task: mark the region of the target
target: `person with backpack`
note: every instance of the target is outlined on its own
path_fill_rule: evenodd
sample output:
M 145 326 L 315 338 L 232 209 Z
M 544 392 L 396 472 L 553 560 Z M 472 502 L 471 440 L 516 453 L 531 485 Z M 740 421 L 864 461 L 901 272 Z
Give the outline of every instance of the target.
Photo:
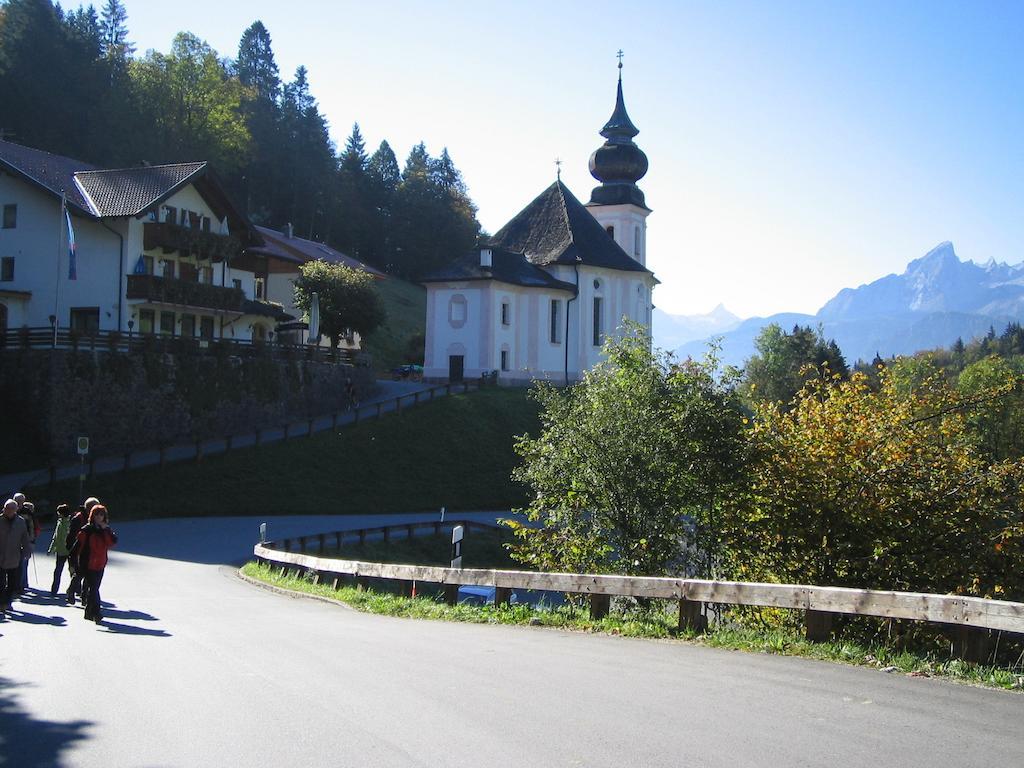
M 13 600 L 19 589 L 19 570 L 24 554 L 30 547 L 26 523 L 18 513 L 19 505 L 14 499 L 8 499 L 4 504 L 0 524 L 0 615 L 10 612 Z
M 79 506 L 71 520 L 66 540 L 66 545 L 69 552 L 68 563 L 71 580 L 66 595 L 67 604 L 71 605 L 75 603 L 76 595 L 81 595 L 82 605 L 86 604 L 85 588 L 83 583 L 84 569 L 79 567 L 77 554 L 72 552 L 79 532 L 87 523 L 90 510 L 100 502 L 96 497 L 89 497 L 82 506 Z
M 117 543 L 117 536 L 109 526 L 107 508 L 98 504 L 91 509 L 88 524 L 78 532 L 74 550 L 77 550 L 79 568 L 84 571 L 84 578 L 87 588 L 85 618 L 100 623 L 102 619 L 100 588 L 108 558 L 108 550 Z
M 52 539 L 47 552 L 55 556 L 55 566 L 50 594 L 53 596 L 57 595 L 64 566 L 68 559 L 69 546 L 67 541 L 71 522 L 70 508 L 68 504 L 62 502 L 56 509 L 57 519 Z

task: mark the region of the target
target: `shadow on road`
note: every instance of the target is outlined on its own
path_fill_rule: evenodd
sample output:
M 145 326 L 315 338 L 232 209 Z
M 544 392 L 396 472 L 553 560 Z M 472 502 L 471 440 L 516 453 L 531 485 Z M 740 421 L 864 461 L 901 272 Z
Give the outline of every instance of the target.
M 93 725 L 92 721 L 78 720 L 63 723 L 38 719 L 20 707 L 16 700 L 15 689 L 19 684 L 9 679 L 0 677 L 0 742 L 3 754 L 12 759 L 11 765 L 36 766 L 57 766 L 65 764 L 63 754 L 77 743 L 88 738 L 87 729 Z
M 18 603 L 15 603 L 7 616 L 7 620 L 36 625 L 64 626 L 66 622 L 65 618 L 60 616 L 44 616 L 33 613 L 26 612 Z
M 105 617 L 99 626 L 110 633 L 140 636 L 163 637 L 171 637 L 171 634 L 164 630 L 156 629 L 151 629 L 113 622 L 112 622 Z
M 104 609 L 103 614 L 104 618 L 131 620 L 155 621 L 159 620 L 155 616 L 140 611 L 128 610 L 112 610 Z

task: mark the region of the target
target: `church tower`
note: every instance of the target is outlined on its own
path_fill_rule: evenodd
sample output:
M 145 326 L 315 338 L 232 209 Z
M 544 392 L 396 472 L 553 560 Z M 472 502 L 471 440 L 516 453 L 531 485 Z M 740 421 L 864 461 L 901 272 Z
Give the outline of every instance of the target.
M 646 267 L 646 218 L 652 211 L 646 206 L 643 192 L 636 186 L 636 182 L 644 176 L 648 169 L 648 159 L 642 150 L 632 140 L 639 132 L 628 116 L 624 103 L 622 87 L 622 64 L 620 51 L 618 64 L 619 74 L 615 110 L 599 134 L 607 140 L 590 157 L 589 166 L 590 174 L 602 184 L 593 189 L 587 208 L 624 251 L 642 265 Z

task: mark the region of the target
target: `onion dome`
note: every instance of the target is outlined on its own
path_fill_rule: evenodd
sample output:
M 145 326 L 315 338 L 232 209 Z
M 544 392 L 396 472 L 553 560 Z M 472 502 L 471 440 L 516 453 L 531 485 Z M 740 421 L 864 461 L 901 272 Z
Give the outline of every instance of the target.
M 648 171 L 648 160 L 644 152 L 632 140 L 639 132 L 630 119 L 624 104 L 621 74 L 622 64 L 620 60 L 615 110 L 600 132 L 607 141 L 590 156 L 589 167 L 591 175 L 603 184 L 592 191 L 590 204 L 606 205 L 627 203 L 646 207 L 643 194 L 634 184 Z

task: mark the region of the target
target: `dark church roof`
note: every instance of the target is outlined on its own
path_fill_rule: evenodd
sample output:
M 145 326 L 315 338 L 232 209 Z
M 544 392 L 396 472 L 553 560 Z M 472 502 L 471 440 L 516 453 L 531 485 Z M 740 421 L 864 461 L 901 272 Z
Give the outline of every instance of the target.
M 421 279 L 422 283 L 475 280 L 494 280 L 514 285 L 562 290 L 575 293 L 576 289 L 573 284 L 557 280 L 546 271 L 530 263 L 523 255 L 491 246 L 492 256 L 492 266 L 488 268 L 480 266 L 480 250 L 465 255 L 442 270 Z
M 625 271 L 650 272 L 627 254 L 561 181 L 556 181 L 528 205 L 491 238 L 490 242 L 493 247 L 516 253 L 522 253 L 530 263 L 540 266 L 548 266 L 557 264 L 590 266 Z

